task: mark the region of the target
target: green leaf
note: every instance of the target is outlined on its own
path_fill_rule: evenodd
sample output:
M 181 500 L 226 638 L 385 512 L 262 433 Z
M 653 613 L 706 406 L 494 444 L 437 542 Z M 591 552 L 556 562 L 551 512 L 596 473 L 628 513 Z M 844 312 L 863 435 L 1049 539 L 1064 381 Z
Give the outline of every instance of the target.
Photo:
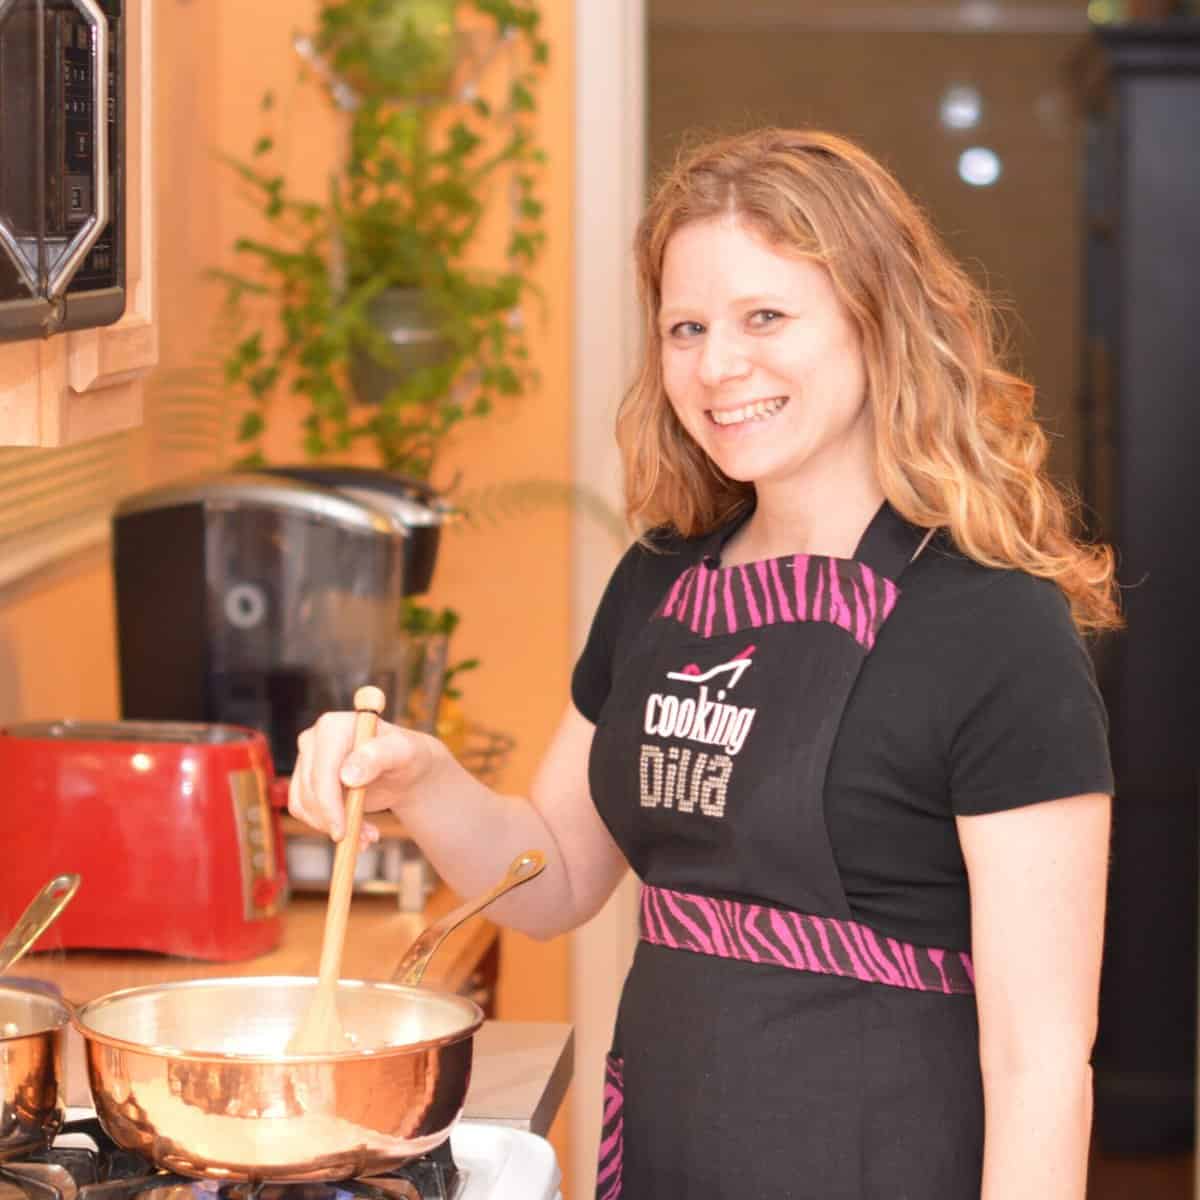
M 252 394 L 259 399 L 263 398 L 273 388 L 279 377 L 279 369 L 272 365 L 263 368 L 251 374 L 247 381 L 247 385 Z
M 265 429 L 265 421 L 263 416 L 260 412 L 252 410 L 243 414 L 237 429 L 237 440 L 242 441 L 249 441 L 261 435 Z
M 480 144 L 482 139 L 462 122 L 456 122 L 450 129 L 448 134 L 449 142 L 446 150 L 442 156 L 443 160 L 461 159 L 469 156 Z
M 515 112 L 535 112 L 536 106 L 533 95 L 523 83 L 518 81 L 513 83 L 510 92 L 510 104 Z
M 507 253 L 510 258 L 522 260 L 527 263 L 532 263 L 537 256 L 539 244 L 535 236 L 523 231 L 516 231 L 511 237 L 508 244 Z
M 260 157 L 270 152 L 274 147 L 274 140 L 269 136 L 265 135 L 258 138 L 254 145 L 252 153 L 254 157 Z

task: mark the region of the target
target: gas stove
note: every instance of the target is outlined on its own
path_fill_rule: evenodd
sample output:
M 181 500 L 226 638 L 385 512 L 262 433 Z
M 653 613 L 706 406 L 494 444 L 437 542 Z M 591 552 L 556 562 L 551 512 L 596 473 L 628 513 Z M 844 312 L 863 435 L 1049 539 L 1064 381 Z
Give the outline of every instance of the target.
M 69 1113 L 66 1127 L 48 1150 L 29 1159 L 0 1165 L 0 1200 L 562 1200 L 558 1189 L 560 1174 L 552 1148 L 543 1138 L 519 1130 L 485 1123 L 459 1122 L 447 1144 L 389 1174 L 335 1183 L 273 1184 L 224 1183 L 196 1180 L 160 1171 L 144 1157 L 114 1146 L 92 1115 L 83 1110 Z

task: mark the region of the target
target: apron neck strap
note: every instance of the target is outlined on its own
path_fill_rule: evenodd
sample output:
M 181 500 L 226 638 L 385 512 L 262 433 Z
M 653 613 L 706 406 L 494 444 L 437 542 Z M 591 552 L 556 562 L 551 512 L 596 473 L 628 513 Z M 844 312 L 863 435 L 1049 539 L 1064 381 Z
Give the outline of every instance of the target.
M 911 524 L 899 515 L 885 499 L 864 532 L 853 556 L 856 561 L 867 564 L 875 573 L 896 582 L 907 566 L 924 548 L 935 532 Z M 753 513 L 755 505 L 751 504 L 724 525 L 705 537 L 699 545 L 699 558 L 710 568 L 719 567 L 724 546 Z
M 910 523 L 898 514 L 886 499 L 867 527 L 854 554 L 855 560 L 867 565 L 877 574 L 896 582 L 909 564 L 925 547 L 934 531 L 924 529 Z

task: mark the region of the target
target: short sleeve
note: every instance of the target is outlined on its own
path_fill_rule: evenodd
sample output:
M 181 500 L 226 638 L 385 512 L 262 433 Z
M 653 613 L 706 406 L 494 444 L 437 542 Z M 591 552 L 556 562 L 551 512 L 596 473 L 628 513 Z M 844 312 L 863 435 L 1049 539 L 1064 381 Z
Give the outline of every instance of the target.
M 954 670 L 954 686 L 948 690 L 946 718 L 950 729 L 948 764 L 951 806 L 957 816 L 989 813 L 1078 794 L 1113 792 L 1106 717 L 1089 654 L 1074 627 L 1065 598 L 1054 584 L 1014 571 L 997 573 L 981 602 L 976 638 Z
M 698 555 L 698 542 L 682 538 L 666 529 L 654 529 L 629 548 L 614 570 L 599 603 L 586 643 L 573 671 L 571 686 L 572 700 L 580 713 L 595 724 L 610 691 L 616 662 L 637 632 L 651 616 L 672 582 Z
M 621 618 L 627 602 L 637 557 L 637 546 L 632 546 L 625 554 L 608 580 L 579 658 L 571 675 L 571 697 L 577 709 L 594 725 L 608 696 L 608 690 L 612 683 L 613 653 L 621 626 Z

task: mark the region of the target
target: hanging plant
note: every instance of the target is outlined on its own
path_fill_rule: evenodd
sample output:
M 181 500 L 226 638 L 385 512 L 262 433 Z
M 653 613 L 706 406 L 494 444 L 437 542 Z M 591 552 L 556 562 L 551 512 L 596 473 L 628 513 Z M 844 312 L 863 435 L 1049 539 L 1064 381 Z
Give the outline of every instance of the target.
M 247 311 L 246 332 L 225 359 L 225 379 L 250 401 L 238 431 L 247 465 L 260 462 L 270 406 L 281 385 L 308 400 L 303 420 L 305 453 L 314 458 L 345 453 L 365 441 L 373 446 L 381 466 L 422 479 L 429 478 L 446 435 L 462 421 L 484 417 L 500 399 L 521 395 L 532 379 L 523 312 L 533 292 L 530 272 L 546 240 L 537 180 L 544 155 L 532 135 L 537 77 L 547 58 L 536 0 L 461 0 L 484 21 L 469 37 L 455 28 L 450 0 L 328 0 L 319 10 L 316 31 L 302 46 L 316 67 L 307 69 L 345 116 L 346 152 L 323 204 L 297 198 L 272 164 L 276 141 L 268 131 L 259 138 L 249 160 L 232 163 L 257 197 L 268 226 L 267 236 L 236 241 L 237 270 L 222 273 L 231 307 Z M 491 203 L 507 203 L 512 213 L 503 269 L 487 270 L 469 264 Z M 482 40 L 516 64 L 502 103 L 494 106 L 475 92 L 468 71 L 485 67 L 488 53 L 464 53 Z M 262 105 L 268 120 L 274 109 L 269 95 Z

